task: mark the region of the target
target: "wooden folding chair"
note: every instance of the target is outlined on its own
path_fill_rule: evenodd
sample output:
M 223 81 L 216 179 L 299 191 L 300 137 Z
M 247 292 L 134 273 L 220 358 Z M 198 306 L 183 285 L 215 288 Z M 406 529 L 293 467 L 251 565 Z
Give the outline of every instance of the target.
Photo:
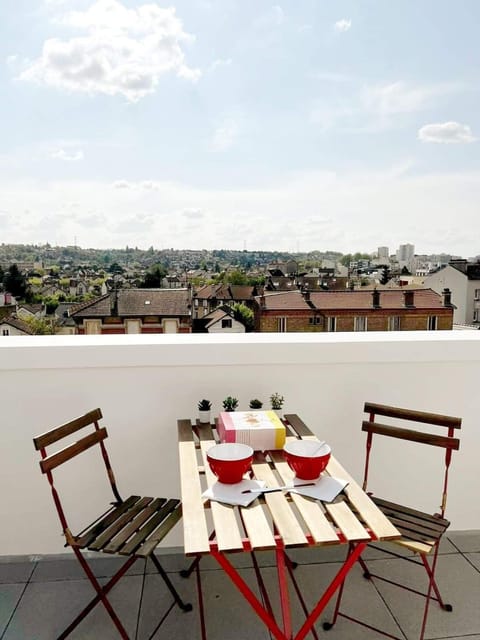
M 61 640 L 67 637 L 93 608 L 101 601 L 122 638 L 128 640 L 127 633 L 107 598 L 107 594 L 136 560 L 150 558 L 175 600 L 162 619 L 160 625 L 176 603 L 184 611 L 190 611 L 193 607 L 188 603 L 184 603 L 154 553 L 156 547 L 181 517 L 181 502 L 177 499 L 142 497 L 134 494 L 124 501 L 119 494 L 104 442 L 108 431 L 97 422 L 102 418 L 101 410 L 97 408 L 82 416 L 37 437 L 33 440 L 35 448 L 41 452 L 40 468 L 47 477 L 66 541 L 65 546 L 71 547 L 96 592 L 96 596 L 91 601 L 57 639 Z M 93 522 L 76 535 L 71 532 L 59 495 L 55 487 L 52 471 L 64 463 L 97 444 L 99 445 L 115 500 L 108 509 Z M 100 585 L 82 552 L 86 550 L 122 555 L 128 559 L 105 586 Z M 85 427 L 93 427 L 89 434 L 58 451 L 47 455 L 46 448 Z
M 444 516 L 446 507 L 449 469 L 453 450 L 459 450 L 459 439 L 454 437 L 455 429 L 460 429 L 462 420 L 460 418 L 376 404 L 366 402 L 364 409 L 370 418 L 362 423 L 362 430 L 367 432 L 366 453 L 363 488 L 382 511 L 402 534 L 400 539 L 391 541 L 388 545 L 397 545 L 414 552 L 415 556 L 411 557 L 399 554 L 388 548 L 368 545 L 381 551 L 415 564 L 423 566 L 427 574 L 428 584 L 426 592 L 419 591 L 386 577 L 371 572 L 362 558 L 358 560 L 364 571 L 364 577 L 368 579 L 379 579 L 407 590 L 425 598 L 425 603 L 419 639 L 423 640 L 428 616 L 430 600 L 436 600 L 444 611 L 452 611 L 452 606 L 443 601 L 435 579 L 440 540 L 450 524 Z M 445 450 L 444 463 L 443 486 L 439 513 L 430 514 L 377 497 L 367 487 L 371 448 L 374 434 L 439 447 Z M 338 596 L 332 622 L 324 622 L 323 629 L 330 629 L 339 615 L 391 638 L 396 637 L 339 611 L 343 585 Z M 402 426 L 391 426 L 374 421 L 377 415 L 398 420 Z M 430 425 L 430 431 L 411 429 L 412 423 Z M 447 429 L 447 436 L 432 433 L 432 428 L 441 427 Z M 414 558 L 420 556 L 420 561 Z

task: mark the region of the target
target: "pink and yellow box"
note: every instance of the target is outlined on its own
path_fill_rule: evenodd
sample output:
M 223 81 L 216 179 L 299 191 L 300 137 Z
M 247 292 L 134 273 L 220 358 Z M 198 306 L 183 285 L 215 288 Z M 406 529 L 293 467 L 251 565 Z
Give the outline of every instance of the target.
M 250 446 L 255 450 L 263 451 L 273 449 L 282 449 L 285 443 L 285 427 L 280 419 L 274 411 L 253 411 L 220 412 L 217 424 L 217 429 L 222 442 L 234 442 L 246 444 Z

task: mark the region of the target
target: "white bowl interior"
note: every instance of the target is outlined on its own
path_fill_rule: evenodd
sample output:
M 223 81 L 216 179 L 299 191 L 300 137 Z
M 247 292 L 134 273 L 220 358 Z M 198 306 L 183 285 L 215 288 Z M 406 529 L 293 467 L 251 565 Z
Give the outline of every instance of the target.
M 253 448 L 248 445 L 237 443 L 224 443 L 216 445 L 207 450 L 207 456 L 216 460 L 227 461 L 242 460 L 248 458 L 253 455 L 254 451 Z
M 329 445 L 325 443 L 320 445 L 320 443 L 312 440 L 293 440 L 285 444 L 284 450 L 290 454 L 302 457 L 322 457 L 331 453 L 331 450 Z

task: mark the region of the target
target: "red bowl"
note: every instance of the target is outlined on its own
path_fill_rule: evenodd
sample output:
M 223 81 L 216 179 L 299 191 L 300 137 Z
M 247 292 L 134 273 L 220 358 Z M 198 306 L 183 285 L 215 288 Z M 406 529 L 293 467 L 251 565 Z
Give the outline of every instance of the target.
M 331 452 L 329 445 L 325 444 L 320 445 L 319 441 L 307 440 L 293 440 L 284 446 L 284 457 L 297 478 L 307 480 L 314 480 L 318 478 L 327 465 L 330 458 Z
M 207 460 L 212 471 L 217 477 L 220 482 L 227 484 L 231 484 L 240 482 L 245 474 L 251 466 L 254 451 L 253 448 L 247 445 L 238 443 L 223 443 L 212 447 L 207 452 Z

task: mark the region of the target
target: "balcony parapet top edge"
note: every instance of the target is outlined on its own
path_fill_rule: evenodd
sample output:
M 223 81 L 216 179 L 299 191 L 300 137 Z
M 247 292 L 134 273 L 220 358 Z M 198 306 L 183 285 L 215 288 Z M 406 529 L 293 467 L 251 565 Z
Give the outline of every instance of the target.
M 307 334 L 303 333 L 214 335 L 184 334 L 101 336 L 60 336 L 8 337 L 0 342 L 0 370 L 102 368 L 119 367 L 224 366 L 336 364 L 345 363 L 359 364 L 363 362 L 375 363 L 468 362 L 480 362 L 480 333 L 464 332 L 369 332 L 357 333 Z

